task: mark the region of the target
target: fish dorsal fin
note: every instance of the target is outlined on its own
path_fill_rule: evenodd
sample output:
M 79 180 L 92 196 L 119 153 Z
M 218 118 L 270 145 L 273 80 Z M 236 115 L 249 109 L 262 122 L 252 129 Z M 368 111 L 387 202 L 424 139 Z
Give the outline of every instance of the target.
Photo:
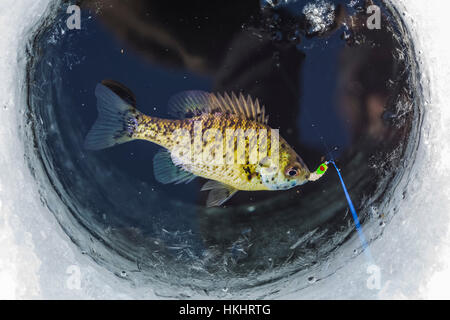
M 173 116 L 182 119 L 200 115 L 204 113 L 209 113 L 209 105 L 210 93 L 203 91 L 195 90 L 190 91 L 184 91 L 177 94 L 173 96 L 169 99 L 168 106 L 168 112 Z
M 185 91 L 173 96 L 169 101 L 169 113 L 178 118 L 186 118 L 200 115 L 206 113 L 221 112 L 239 115 L 247 119 L 253 120 L 265 124 L 268 122 L 268 117 L 265 113 L 265 108 L 260 104 L 258 99 L 253 100 L 248 94 L 246 99 L 241 92 L 238 97 L 233 91 L 230 96 L 228 93 L 220 94 L 209 93 L 204 91 Z
M 170 153 L 166 150 L 160 150 L 155 156 L 153 160 L 154 175 L 157 181 L 164 184 L 174 183 L 176 184 L 183 183 L 188 183 L 197 177 L 195 175 L 174 164 L 171 157 Z
M 216 112 L 214 111 L 225 112 L 240 115 L 248 119 L 256 121 L 267 125 L 268 120 L 268 116 L 266 116 L 264 106 L 260 104 L 258 99 L 253 100 L 248 94 L 246 99 L 241 92 L 238 97 L 233 91 L 230 96 L 228 93 L 220 94 L 210 94 L 210 112 Z
M 220 206 L 234 195 L 238 190 L 233 187 L 214 180 L 210 180 L 205 183 L 201 189 L 203 191 L 210 190 L 207 200 L 207 207 Z

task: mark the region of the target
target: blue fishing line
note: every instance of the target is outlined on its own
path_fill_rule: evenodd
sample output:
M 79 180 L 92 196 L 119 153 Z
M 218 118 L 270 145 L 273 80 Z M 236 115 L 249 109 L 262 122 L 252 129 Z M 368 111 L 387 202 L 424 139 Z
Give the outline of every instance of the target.
M 322 144 L 328 152 L 327 157 L 329 156 L 331 160 L 327 161 L 333 164 L 337 172 L 347 200 L 349 207 L 353 217 L 357 232 L 359 236 L 362 247 L 367 259 L 373 264 L 373 259 L 365 237 L 361 227 L 359 219 L 345 184 L 343 180 L 342 176 L 334 160 L 333 153 L 334 151 L 330 149 L 321 133 L 316 125 L 314 124 L 307 108 L 304 108 L 305 114 L 308 118 L 308 119 L 320 140 Z M 296 92 L 285 72 L 280 72 L 283 77 L 288 88 L 294 93 Z
M 373 259 L 371 255 L 370 250 L 368 247 L 368 244 L 365 237 L 361 227 L 359 219 L 356 211 L 347 189 L 340 171 L 334 161 L 335 160 L 330 160 L 327 162 L 332 163 L 335 168 L 338 175 L 348 203 L 351 212 L 355 223 L 356 229 L 362 245 L 363 250 L 369 260 L 372 261 Z

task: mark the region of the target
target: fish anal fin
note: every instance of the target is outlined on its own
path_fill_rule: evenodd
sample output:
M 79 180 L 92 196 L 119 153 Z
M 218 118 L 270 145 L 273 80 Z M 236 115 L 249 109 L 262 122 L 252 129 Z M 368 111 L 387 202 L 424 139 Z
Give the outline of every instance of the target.
M 220 206 L 233 196 L 238 190 L 233 187 L 214 180 L 210 180 L 205 183 L 201 189 L 203 191 L 210 190 L 208 196 L 206 205 L 208 206 L 206 207 Z
M 176 184 L 183 183 L 188 183 L 197 177 L 195 175 L 174 164 L 171 157 L 170 153 L 166 150 L 161 150 L 154 156 L 153 163 L 154 175 L 157 181 L 164 184 L 174 183 Z

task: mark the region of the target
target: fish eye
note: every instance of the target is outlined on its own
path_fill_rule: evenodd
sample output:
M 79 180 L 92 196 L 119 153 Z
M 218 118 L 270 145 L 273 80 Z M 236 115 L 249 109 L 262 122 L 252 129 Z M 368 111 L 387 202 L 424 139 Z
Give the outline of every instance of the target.
M 288 176 L 292 177 L 298 175 L 299 172 L 297 168 L 295 167 L 291 167 L 293 168 L 290 168 L 286 171 Z

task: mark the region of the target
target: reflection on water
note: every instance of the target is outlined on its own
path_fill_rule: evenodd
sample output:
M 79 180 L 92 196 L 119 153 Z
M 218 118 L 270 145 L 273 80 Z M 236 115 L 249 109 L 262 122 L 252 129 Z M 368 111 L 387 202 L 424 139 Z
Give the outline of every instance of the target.
M 303 14 L 306 0 L 279 4 L 263 1 L 185 1 L 175 4 L 163 1 L 82 0 L 82 30 L 67 31 L 65 27 L 67 3 L 57 10 L 55 20 L 42 29 L 34 43 L 34 57 L 30 70 L 30 110 L 37 120 L 34 127 L 39 151 L 54 187 L 77 221 L 110 250 L 136 262 L 137 269 L 125 273 L 139 279 L 193 285 L 190 279 L 200 279 L 199 287 L 216 290 L 225 284 L 235 289 L 277 279 L 319 264 L 353 232 L 350 215 L 346 213 L 346 203 L 335 172 L 329 171 L 321 181 L 283 192 L 240 192 L 221 208 L 204 208 L 206 194 L 199 192 L 202 181 L 183 185 L 160 185 L 153 177 L 151 160 L 159 148 L 151 143 L 139 141 L 96 152 L 83 151 L 83 139 L 96 118 L 94 86 L 103 79 L 115 79 L 133 90 L 140 110 L 149 115 L 167 117 L 167 102 L 173 94 L 192 89 L 216 92 L 243 92 L 261 100 L 270 116 L 269 121 L 303 158 L 311 170 L 333 151 L 364 222 L 368 217 L 365 209 L 376 204 L 403 158 L 412 128 L 414 113 L 404 46 L 389 12 L 384 10 L 381 30 L 369 30 L 362 25 L 367 17 L 364 4 L 348 5 L 345 1 L 319 2 L 316 6 L 327 5 L 326 14 L 334 18 L 317 29 Z M 91 248 L 83 247 L 86 252 L 111 270 L 121 268 Z

